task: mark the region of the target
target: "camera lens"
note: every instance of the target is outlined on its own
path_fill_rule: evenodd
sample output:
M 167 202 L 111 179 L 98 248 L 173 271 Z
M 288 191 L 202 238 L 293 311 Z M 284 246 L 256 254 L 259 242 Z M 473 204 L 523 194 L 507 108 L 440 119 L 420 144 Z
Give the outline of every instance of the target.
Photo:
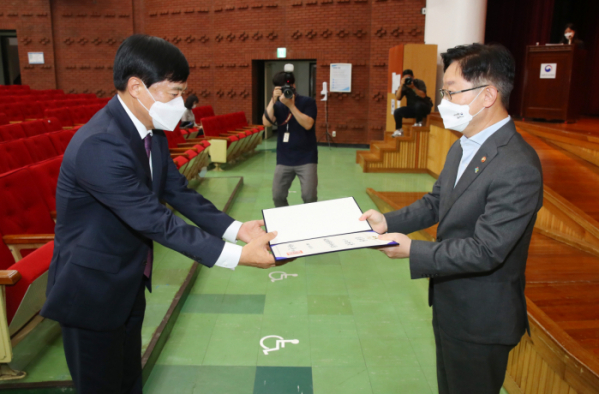
M 293 89 L 287 88 L 283 90 L 283 96 L 284 94 L 285 98 L 290 99 L 293 97 L 294 94 L 292 90 Z

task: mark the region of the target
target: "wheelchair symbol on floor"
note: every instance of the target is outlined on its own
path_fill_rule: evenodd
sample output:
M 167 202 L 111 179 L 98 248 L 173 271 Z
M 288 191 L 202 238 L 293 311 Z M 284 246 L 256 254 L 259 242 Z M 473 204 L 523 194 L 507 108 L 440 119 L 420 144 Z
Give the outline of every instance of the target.
M 271 335 L 269 336 L 263 337 L 260 342 L 260 346 L 264 349 L 263 351 L 266 356 L 270 353 L 268 352 L 277 351 L 281 348 L 285 348 L 285 344 L 288 343 L 295 344 L 299 344 L 299 339 L 285 340 L 283 337 L 275 335 Z M 275 343 L 275 347 L 274 348 L 270 348 L 264 345 L 264 341 L 270 338 L 277 338 Z
M 297 277 L 298 277 L 298 274 L 288 274 L 282 271 L 276 271 L 269 273 L 269 275 L 271 282 L 275 282 L 276 281 L 285 279 L 290 276 Z M 280 274 L 280 276 L 278 277 L 272 275 L 275 274 Z

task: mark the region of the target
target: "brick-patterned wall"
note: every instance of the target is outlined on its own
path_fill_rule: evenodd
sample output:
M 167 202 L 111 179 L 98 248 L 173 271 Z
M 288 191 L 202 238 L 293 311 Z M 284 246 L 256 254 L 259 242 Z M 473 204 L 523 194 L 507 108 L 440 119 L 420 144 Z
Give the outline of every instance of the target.
M 118 45 L 128 35 L 139 32 L 162 37 L 175 44 L 184 52 L 191 66 L 189 89 L 198 95 L 202 104 L 212 104 L 217 114 L 243 110 L 251 119 L 252 103 L 252 60 L 276 59 L 276 47 L 286 47 L 289 59 L 317 59 L 317 90 L 329 79 L 329 63 L 344 62 L 353 63 L 352 94 L 329 94 L 329 116 L 330 130 L 336 130 L 338 143 L 367 143 L 382 136 L 385 120 L 388 50 L 394 45 L 411 42 L 423 43 L 425 18 L 420 12 L 426 0 L 229 0 L 224 2 L 219 0 L 52 0 L 5 0 L 0 6 L 0 28 L 16 29 L 20 41 L 23 36 L 32 36 L 31 50 L 44 50 L 50 70 L 23 69 L 23 81 L 34 88 L 57 87 L 69 92 L 95 92 L 101 96 L 112 94 L 112 62 Z M 324 129 L 324 103 L 317 100 L 319 113 L 317 125 L 319 135 Z M 50 43 L 45 45 L 38 43 L 44 34 L 50 38 Z M 22 13 L 27 6 L 34 15 L 25 18 Z M 26 62 L 26 52 L 21 50 L 22 69 Z M 19 12 L 18 16 L 6 16 L 11 12 Z M 27 22 L 27 18 L 35 19 L 35 25 Z M 36 15 L 46 13 L 45 17 Z
M 52 25 L 54 44 L 57 87 L 68 93 L 95 93 L 101 97 L 115 94 L 112 76 L 112 67 L 117 48 L 123 40 L 134 33 L 132 1 L 112 0 L 93 1 L 89 0 L 79 1 L 55 0 L 51 1 Z
M 0 30 L 16 30 L 17 34 L 22 84 L 28 84 L 37 89 L 51 89 L 56 87 L 54 54 L 50 6 L 48 0 L 1 0 L 0 5 Z M 27 52 L 44 52 L 45 60 L 45 65 L 29 65 Z

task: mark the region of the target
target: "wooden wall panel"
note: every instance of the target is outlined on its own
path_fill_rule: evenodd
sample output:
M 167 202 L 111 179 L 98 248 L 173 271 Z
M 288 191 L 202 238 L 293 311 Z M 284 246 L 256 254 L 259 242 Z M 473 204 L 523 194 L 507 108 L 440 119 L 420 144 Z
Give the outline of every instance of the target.
M 412 69 L 414 73 L 414 77 L 424 81 L 427 88 L 427 95 L 432 98 L 434 103 L 435 99 L 437 78 L 437 45 L 408 44 L 404 45 L 403 69 Z
M 432 175 L 438 177 L 445 163 L 447 153 L 452 145 L 459 137 L 454 133 L 443 128 L 436 124 L 431 124 L 430 129 L 428 145 L 427 162 L 427 168 Z

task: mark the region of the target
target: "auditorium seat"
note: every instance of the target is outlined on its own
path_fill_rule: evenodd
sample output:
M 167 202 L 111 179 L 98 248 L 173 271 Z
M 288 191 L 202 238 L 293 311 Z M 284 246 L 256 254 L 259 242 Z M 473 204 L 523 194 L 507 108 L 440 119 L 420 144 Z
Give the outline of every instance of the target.
M 36 120 L 32 121 L 27 121 L 20 124 L 27 137 L 32 137 L 37 135 L 44 134 L 48 131 L 45 126 L 45 120 Z
M 8 118 L 6 114 L 2 112 L 0 112 L 0 125 L 4 125 L 9 124 L 9 122 Z
M 25 120 L 33 120 L 42 119 L 44 116 L 43 110 L 38 102 L 32 100 L 22 105 L 21 109 Z
M 24 138 L 8 142 L 0 143 L 0 155 L 6 157 L 9 169 L 9 171 L 23 167 L 30 164 L 34 162 L 24 142 Z
M 11 124 L 0 126 L 0 142 L 6 142 L 15 140 L 28 137 L 27 136 L 20 123 L 15 124 Z
M 23 139 L 23 143 L 24 142 L 29 152 L 33 159 L 33 164 L 48 159 L 55 157 L 59 154 L 47 134 L 42 134 L 40 135 Z
M 42 336 L 41 344 L 46 339 L 50 339 L 50 336 L 44 337 L 44 332 L 35 331 L 34 328 L 43 320 L 38 314 L 45 300 L 45 292 L 47 284 L 47 273 L 51 262 L 54 248 L 53 242 L 49 242 L 22 260 L 10 266 L 6 271 L 2 272 L 2 283 L 0 287 L 0 303 L 6 307 L 0 321 L 0 352 L 3 356 L 2 373 L 2 379 L 20 379 L 27 376 L 26 372 L 13 370 L 13 345 L 29 335 Z M 37 349 L 31 349 L 34 355 Z M 27 352 L 27 356 L 31 357 L 31 352 Z
M 43 274 L 48 271 L 52 258 L 54 246 L 54 242 L 49 242 L 25 258 L 9 267 L 8 270 L 14 270 L 18 271 L 21 277 L 19 281 L 14 285 L 5 287 L 7 321 L 9 325 L 22 302 L 30 285 Z M 34 314 L 40 311 L 30 311 Z
M 53 239 L 54 229 L 54 221 L 51 216 L 50 212 L 39 191 L 28 168 L 22 168 L 16 171 L 12 171 L 0 176 L 0 198 L 3 202 L 0 206 L 0 233 L 3 237 L 4 242 L 11 250 L 16 262 L 38 247 Z
M 11 104 L 0 104 L 0 112 L 5 113 L 8 118 L 9 122 L 21 122 L 25 120 L 22 110 L 22 104 L 18 103 L 13 103 Z
M 63 130 L 62 125 L 57 117 L 51 117 L 43 120 L 44 121 L 44 125 L 46 129 L 46 132 L 50 132 Z
M 173 156 L 173 161 L 174 161 L 177 168 L 182 174 L 186 167 L 189 161 L 185 156 L 180 154 L 176 154 L 174 158 Z
M 210 117 L 215 116 L 215 114 L 212 106 L 210 105 L 207 105 L 203 106 L 196 106 L 198 107 L 191 109 L 194 114 L 195 120 L 198 125 L 202 119 L 206 117 Z
M 59 131 L 53 132 L 48 134 L 55 148 L 59 155 L 62 155 L 66 149 L 70 141 L 75 133 L 75 130 L 71 129 Z
M 60 121 L 63 128 L 67 128 L 71 127 L 71 128 L 75 125 L 71 116 L 71 112 L 67 107 L 61 108 L 47 109 L 43 112 L 46 118 L 55 117 Z
M 41 101 L 38 100 L 37 103 L 39 106 L 43 114 L 45 111 L 47 109 L 52 109 L 59 108 L 59 101 L 54 99 L 55 100 Z
M 61 156 L 57 156 L 44 161 L 30 165 L 28 168 L 32 175 L 32 179 L 35 184 L 52 216 L 55 217 L 56 207 L 56 191 L 58 178 L 63 158 L 62 154 Z

